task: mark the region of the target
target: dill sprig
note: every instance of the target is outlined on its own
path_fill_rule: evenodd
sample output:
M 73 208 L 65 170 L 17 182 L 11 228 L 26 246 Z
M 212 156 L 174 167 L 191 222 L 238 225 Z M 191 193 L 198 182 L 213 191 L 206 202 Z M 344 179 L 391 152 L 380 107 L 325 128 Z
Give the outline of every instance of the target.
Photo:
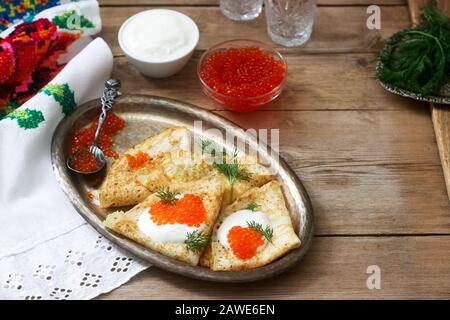
M 205 139 L 201 139 L 200 143 L 201 149 L 202 154 L 207 153 L 213 155 L 211 156 L 215 156 L 215 147 L 212 141 L 210 140 Z
M 227 178 L 230 186 L 229 200 L 230 204 L 232 202 L 234 185 L 236 181 L 248 181 L 251 177 L 251 173 L 244 168 L 242 168 L 240 163 L 237 158 L 237 152 L 236 149 L 230 162 L 224 156 L 222 163 L 214 162 L 213 165 L 214 167 Z
M 254 221 L 250 221 L 252 222 L 247 222 L 248 227 L 260 233 L 268 242 L 274 244 L 272 243 L 273 233 L 273 229 L 267 225 L 265 229 L 261 226 L 263 225 Z
M 187 234 L 186 240 L 184 242 L 187 248 L 192 251 L 197 253 L 198 252 L 199 252 L 207 245 L 210 240 L 210 235 L 197 230 L 195 230 L 192 232 Z
M 450 66 L 450 18 L 445 15 L 439 8 L 435 0 L 431 0 L 426 5 L 422 7 L 420 18 L 420 22 L 416 27 L 399 32 L 390 38 L 387 43 L 379 58 L 381 64 L 376 73 L 376 77 L 383 82 L 424 95 L 438 95 L 445 84 L 449 82 Z
M 174 206 L 175 205 L 178 198 L 177 198 L 180 193 L 177 193 L 170 191 L 169 187 L 165 188 L 161 187 L 162 188 L 158 188 L 156 193 L 159 198 L 160 198 L 162 203 Z
M 217 145 L 210 140 L 202 139 L 200 143 L 202 154 L 206 153 L 211 155 L 214 159 L 212 164 L 216 169 L 226 177 L 230 185 L 229 202 L 231 203 L 233 196 L 233 191 L 234 185 L 236 181 L 247 181 L 251 178 L 251 174 L 244 167 L 243 169 L 241 165 L 237 158 L 237 149 L 234 150 L 233 155 L 229 156 L 226 149 L 223 147 L 221 153 L 218 149 Z M 231 156 L 231 161 L 227 159 Z
M 202 154 L 208 154 L 212 156 L 214 158 L 225 157 L 227 153 L 225 147 L 222 148 L 222 151 L 219 151 L 219 147 L 212 141 L 207 139 L 201 139 L 200 141 L 200 145 Z
M 255 211 L 259 206 L 260 208 L 260 205 L 253 201 L 249 203 L 246 208 L 248 210 Z

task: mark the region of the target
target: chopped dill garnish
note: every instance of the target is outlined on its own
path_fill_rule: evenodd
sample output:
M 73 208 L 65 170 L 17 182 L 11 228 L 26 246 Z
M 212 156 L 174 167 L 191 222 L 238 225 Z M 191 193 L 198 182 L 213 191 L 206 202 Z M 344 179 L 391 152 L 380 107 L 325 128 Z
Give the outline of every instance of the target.
M 200 231 L 196 230 L 194 230 L 194 231 L 187 234 L 187 237 L 184 243 L 188 249 L 194 252 L 199 252 L 207 245 L 210 240 L 210 236 L 209 234 L 205 234 Z
M 262 235 L 268 242 L 274 244 L 272 243 L 273 233 L 273 229 L 267 225 L 266 228 L 263 228 L 261 224 L 254 221 L 250 221 L 252 222 L 247 222 L 248 227 L 256 231 Z
M 161 200 L 162 203 L 174 206 L 175 205 L 177 200 L 178 200 L 177 196 L 181 194 L 170 191 L 169 187 L 166 188 L 158 188 L 156 194 L 157 192 L 157 195 Z
M 210 140 L 205 139 L 201 139 L 200 143 L 201 145 L 201 150 L 202 154 L 203 154 L 207 153 L 213 155 L 211 156 L 215 156 L 215 147 L 212 141 Z
M 202 154 L 208 154 L 212 156 L 214 158 L 222 158 L 226 156 L 227 154 L 225 147 L 223 147 L 221 152 L 218 150 L 220 150 L 218 146 L 212 141 L 207 139 L 201 139 L 200 141 L 200 145 Z
M 247 205 L 246 209 L 249 210 L 254 211 L 259 207 L 261 206 L 259 205 L 255 202 L 253 202 L 255 201 L 251 202 Z
M 229 200 L 230 204 L 232 202 L 234 185 L 236 181 L 248 181 L 251 177 L 251 173 L 244 168 L 242 168 L 240 163 L 237 158 L 237 152 L 235 149 L 231 162 L 227 162 L 228 160 L 224 157 L 222 163 L 214 162 L 213 165 L 216 169 L 226 177 L 228 181 L 230 186 Z

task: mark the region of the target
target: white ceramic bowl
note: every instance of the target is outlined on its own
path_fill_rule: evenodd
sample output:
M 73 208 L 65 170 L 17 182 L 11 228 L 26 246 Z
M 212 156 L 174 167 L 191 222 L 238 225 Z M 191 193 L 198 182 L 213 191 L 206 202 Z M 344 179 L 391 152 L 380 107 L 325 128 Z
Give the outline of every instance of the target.
M 183 68 L 189 60 L 199 40 L 199 30 L 196 24 L 190 17 L 174 10 L 162 9 L 154 9 L 143 11 L 132 16 L 125 21 L 119 30 L 118 37 L 118 41 L 121 48 L 132 64 L 142 73 L 150 77 L 160 78 L 167 77 L 175 74 Z M 172 14 L 174 14 L 181 18 L 186 23 L 190 24 L 190 28 L 192 29 L 194 40 L 189 47 L 180 54 L 164 60 L 153 61 L 150 59 L 144 59 L 128 47 L 124 38 L 125 31 L 130 22 L 140 15 L 146 14 L 150 11 L 168 11 Z

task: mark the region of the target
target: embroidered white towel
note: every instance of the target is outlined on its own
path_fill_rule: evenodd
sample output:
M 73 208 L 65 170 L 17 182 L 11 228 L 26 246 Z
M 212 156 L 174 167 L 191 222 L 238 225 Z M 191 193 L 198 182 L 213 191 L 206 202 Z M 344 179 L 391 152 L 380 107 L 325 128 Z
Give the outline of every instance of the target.
M 50 155 L 50 143 L 55 128 L 64 115 L 77 105 L 100 96 L 106 79 L 110 76 L 113 61 L 111 50 L 100 37 L 92 41 L 89 36 L 98 32 L 101 28 L 97 1 L 83 1 L 76 3 L 63 5 L 46 10 L 34 17 L 34 21 L 44 17 L 67 28 L 72 32 L 80 32 L 81 36 L 58 61 L 68 62 L 52 81 L 31 98 L 0 121 L 0 299 L 87 299 L 108 291 L 122 284 L 148 265 L 136 260 L 112 245 L 89 226 L 75 211 L 59 187 L 52 171 Z M 4 38 L 13 31 L 11 26 L 0 37 Z M 75 18 L 71 21 L 71 15 L 75 12 Z M 76 29 L 81 26 L 82 31 Z

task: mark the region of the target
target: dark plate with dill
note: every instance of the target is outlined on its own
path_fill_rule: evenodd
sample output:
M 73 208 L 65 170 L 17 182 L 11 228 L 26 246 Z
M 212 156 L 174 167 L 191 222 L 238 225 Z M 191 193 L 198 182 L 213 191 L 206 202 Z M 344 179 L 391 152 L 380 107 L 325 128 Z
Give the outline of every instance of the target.
M 103 222 L 109 213 L 119 210 L 116 208 L 102 209 L 92 199 L 92 194 L 96 194 L 105 172 L 89 176 L 77 175 L 69 172 L 65 164 L 71 136 L 73 132 L 86 126 L 96 118 L 99 107 L 98 101 L 91 101 L 79 107 L 71 114 L 63 119 L 55 131 L 52 143 L 51 154 L 54 172 L 60 185 L 77 211 L 100 233 L 112 242 L 140 258 L 148 261 L 155 266 L 181 275 L 202 280 L 224 282 L 246 282 L 259 280 L 271 277 L 281 273 L 299 262 L 307 252 L 312 242 L 314 219 L 311 203 L 305 189 L 296 174 L 283 159 L 276 157 L 269 146 L 259 145 L 256 138 L 248 136 L 241 128 L 229 121 L 201 108 L 182 102 L 161 97 L 137 95 L 125 95 L 118 98 L 113 111 L 127 123 L 125 129 L 116 136 L 114 149 L 120 154 L 151 134 L 165 128 L 176 126 L 184 126 L 193 133 L 207 139 L 212 138 L 206 135 L 202 136 L 207 129 L 215 129 L 224 134 L 227 130 L 239 139 L 247 139 L 247 146 L 256 149 L 263 164 L 274 168 L 274 178 L 280 183 L 295 231 L 301 242 L 301 246 L 263 267 L 242 271 L 215 271 L 199 266 L 192 266 L 159 253 L 115 233 L 104 227 Z M 193 123 L 202 120 L 202 133 Z M 235 145 L 227 145 L 225 140 L 222 148 L 234 149 Z M 228 168 L 233 168 L 233 161 Z M 130 207 L 120 209 L 126 210 Z
M 422 7 L 419 24 L 412 28 L 403 30 L 395 34 L 388 40 L 380 54 L 376 71 L 376 77 L 384 88 L 391 92 L 402 96 L 433 103 L 450 104 L 450 19 L 438 7 L 435 1 L 430 1 Z

